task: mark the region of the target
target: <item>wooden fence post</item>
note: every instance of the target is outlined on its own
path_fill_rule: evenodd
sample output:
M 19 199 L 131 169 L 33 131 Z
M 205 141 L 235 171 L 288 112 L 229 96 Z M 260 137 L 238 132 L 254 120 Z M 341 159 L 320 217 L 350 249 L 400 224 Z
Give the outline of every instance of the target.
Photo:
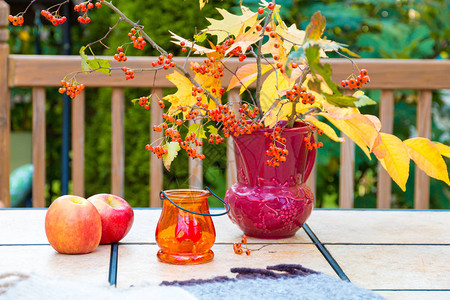
M 9 179 L 10 171 L 10 100 L 8 86 L 8 62 L 9 48 L 8 43 L 9 33 L 7 28 L 8 24 L 9 6 L 5 1 L 0 0 L 0 206 L 2 202 L 6 207 L 10 207 Z

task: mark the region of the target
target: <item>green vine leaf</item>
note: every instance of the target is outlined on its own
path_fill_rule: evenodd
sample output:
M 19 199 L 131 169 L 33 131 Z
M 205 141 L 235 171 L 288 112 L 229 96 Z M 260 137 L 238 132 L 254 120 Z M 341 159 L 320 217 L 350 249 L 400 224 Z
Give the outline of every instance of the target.
M 355 101 L 355 106 L 357 107 L 361 107 L 369 105 L 375 105 L 376 103 L 376 102 L 367 96 L 365 95 L 363 91 L 358 91 L 352 95 L 353 97 L 357 99 L 357 101 Z
M 104 73 L 105 74 L 110 75 L 111 73 L 110 67 L 111 68 L 110 62 L 104 59 L 96 58 L 95 59 L 87 60 L 87 63 L 91 69 L 97 69 L 96 72 Z
M 331 78 L 332 70 L 331 66 L 328 64 L 322 65 L 320 62 L 320 53 L 319 46 L 315 45 L 306 49 L 305 53 L 311 72 L 315 77 L 315 73 L 321 75 L 328 86 L 333 92 L 335 96 L 342 96 L 342 94 L 339 90 L 337 85 L 333 82 Z
M 326 99 L 329 103 L 339 107 L 356 107 L 356 98 L 350 96 L 339 94 L 341 95 L 333 95 L 324 93 L 324 95 Z
M 207 128 L 209 132 L 209 133 L 214 135 L 218 134 L 218 128 L 214 127 L 213 125 L 209 125 Z
M 193 123 L 195 124 L 191 124 L 188 129 L 188 134 L 189 136 L 192 132 L 195 133 L 197 138 L 207 138 L 204 130 L 203 125 Z
M 88 63 L 88 57 L 85 53 L 85 51 L 87 47 L 86 46 L 82 46 L 79 52 L 79 53 L 81 57 L 81 67 L 82 71 L 90 71 L 91 69 Z
M 170 143 L 163 145 L 163 149 L 165 149 L 168 151 L 167 154 L 163 155 L 162 160 L 163 158 L 163 163 L 165 167 L 168 171 L 170 171 L 170 167 L 172 162 L 178 154 L 181 148 L 178 142 L 170 142 Z

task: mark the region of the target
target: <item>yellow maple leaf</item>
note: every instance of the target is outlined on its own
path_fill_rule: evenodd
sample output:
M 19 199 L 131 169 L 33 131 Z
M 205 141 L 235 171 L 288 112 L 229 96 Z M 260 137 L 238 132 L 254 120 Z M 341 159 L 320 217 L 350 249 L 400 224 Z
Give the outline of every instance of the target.
M 168 95 L 163 98 L 171 103 L 171 105 L 168 111 L 169 114 L 173 113 L 179 106 L 184 106 L 188 105 L 191 106 L 196 103 L 196 98 L 192 96 L 192 84 L 189 79 L 188 79 L 182 74 L 175 70 L 172 74 L 167 75 L 166 78 L 170 81 L 176 86 L 178 90 L 175 94 Z M 186 114 L 188 113 L 183 113 Z
M 235 74 L 230 81 L 227 91 L 231 90 L 237 86 L 242 85 L 240 94 L 241 93 L 253 82 L 256 80 L 257 76 L 257 64 L 255 63 L 253 64 L 248 64 L 244 65 L 237 70 Z M 265 74 L 268 70 L 272 69 L 272 66 L 262 64 L 261 67 L 262 73 L 261 75 Z
M 226 50 L 225 55 L 232 51 L 237 47 L 241 47 L 241 52 L 246 52 L 248 47 L 253 44 L 260 40 L 263 37 L 260 32 L 256 30 L 256 26 L 260 23 L 262 19 L 256 21 L 251 28 L 246 31 L 245 30 L 245 25 L 241 27 L 241 29 L 235 39 L 233 44 Z
M 217 8 L 218 12 L 223 16 L 223 20 L 217 20 L 210 18 L 205 18 L 211 23 L 207 28 L 208 32 L 212 35 L 217 35 L 217 43 L 220 43 L 226 39 L 231 35 L 237 36 L 239 33 L 242 27 L 246 27 L 251 26 L 257 21 L 258 13 L 252 11 L 245 6 L 241 6 L 242 15 L 236 15 L 229 13 L 226 9 Z
M 262 45 L 261 52 L 264 56 L 266 54 L 270 54 L 274 57 L 278 56 L 279 59 L 275 63 L 280 63 L 284 66 L 287 60 L 287 53 L 283 45 L 283 41 L 279 35 L 277 33 L 276 37 L 271 37 Z M 273 21 L 268 25 L 268 26 L 272 28 L 275 33 L 277 27 Z M 269 36 L 272 32 L 265 32 L 265 36 Z M 276 44 L 278 44 L 277 48 Z
M 408 153 L 407 147 L 400 139 L 393 135 L 384 133 L 380 133 L 382 144 L 385 150 L 385 154 L 383 158 L 378 158 L 380 162 L 384 169 L 388 172 L 391 177 L 404 192 L 406 189 L 406 183 L 408 179 L 409 175 L 409 167 L 410 159 Z
M 441 143 L 437 142 L 434 142 L 439 151 L 440 151 L 441 155 L 446 157 L 450 158 L 450 147 Z
M 407 147 L 408 152 L 411 159 L 415 162 L 417 166 L 425 172 L 429 176 L 441 180 L 450 185 L 450 183 L 447 171 L 447 167 L 444 160 L 441 155 L 439 150 L 435 144 L 428 139 L 421 137 L 407 139 L 403 142 Z
M 288 54 L 291 50 L 293 46 L 295 50 L 299 47 L 299 46 L 303 44 L 305 33 L 304 31 L 297 29 L 297 28 L 296 24 L 292 24 L 289 28 L 284 28 L 281 26 L 277 26 L 277 33 L 282 37 L 284 41 L 283 43 L 283 47 L 286 51 Z
M 322 129 L 324 134 L 334 141 L 339 142 L 344 142 L 345 140 L 344 138 L 340 137 L 338 137 L 336 133 L 332 127 L 325 123 L 320 121 L 314 117 L 310 115 L 306 116 L 305 120 L 317 126 L 317 128 Z

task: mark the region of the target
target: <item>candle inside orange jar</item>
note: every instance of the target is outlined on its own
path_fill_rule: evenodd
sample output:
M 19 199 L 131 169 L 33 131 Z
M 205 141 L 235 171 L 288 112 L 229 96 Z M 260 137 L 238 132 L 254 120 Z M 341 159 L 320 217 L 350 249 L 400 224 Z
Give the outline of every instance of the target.
M 160 248 L 157 255 L 161 261 L 174 264 L 195 264 L 207 262 L 213 259 L 214 254 L 211 249 L 215 241 L 216 235 L 214 225 L 209 213 L 208 198 L 211 194 L 209 190 L 178 189 L 176 190 L 169 190 L 161 193 L 161 197 L 164 201 L 161 215 L 157 226 L 155 235 L 157 243 Z

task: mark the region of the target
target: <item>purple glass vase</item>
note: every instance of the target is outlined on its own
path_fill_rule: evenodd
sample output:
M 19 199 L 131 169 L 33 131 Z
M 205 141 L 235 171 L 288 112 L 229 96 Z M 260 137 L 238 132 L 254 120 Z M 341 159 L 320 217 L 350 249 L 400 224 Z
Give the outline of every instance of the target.
M 231 209 L 229 213 L 230 219 L 240 227 L 246 235 L 259 238 L 273 239 L 286 238 L 292 236 L 299 230 L 310 215 L 314 205 L 314 197 L 312 192 L 305 184 L 314 164 L 316 153 L 316 149 L 308 150 L 305 145 L 304 137 L 308 137 L 314 143 L 314 137 L 308 126 L 303 123 L 296 123 L 294 128 L 284 128 L 280 136 L 286 138 L 286 145 L 288 152 L 285 162 L 278 167 L 266 166 L 266 160 L 270 158 L 264 154 L 269 147 L 270 140 L 264 136 L 264 132 L 269 132 L 273 129 L 262 129 L 249 134 L 239 136 L 234 138 L 234 148 L 236 160 L 237 178 L 237 183 L 233 185 L 227 190 L 225 199 L 230 205 Z

